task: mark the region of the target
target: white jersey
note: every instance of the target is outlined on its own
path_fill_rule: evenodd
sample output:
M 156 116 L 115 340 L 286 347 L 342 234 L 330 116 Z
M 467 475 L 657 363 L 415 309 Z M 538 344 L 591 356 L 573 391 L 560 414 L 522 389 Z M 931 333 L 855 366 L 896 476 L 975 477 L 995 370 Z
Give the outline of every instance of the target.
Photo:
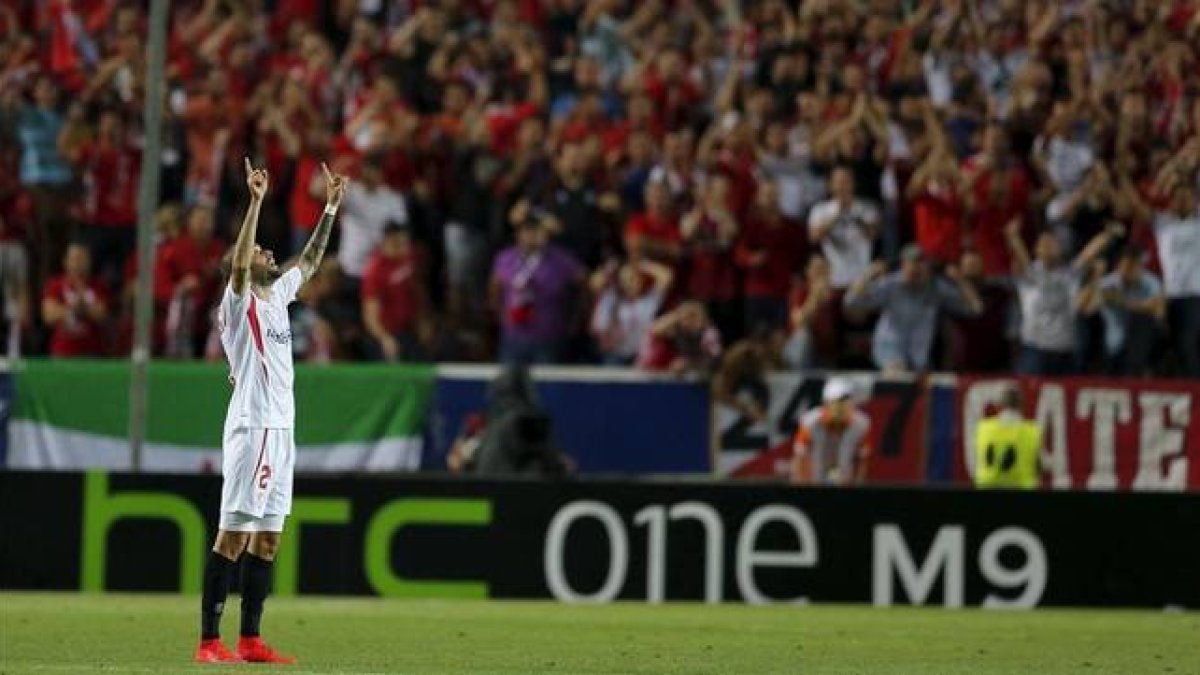
M 225 428 L 254 428 L 293 429 L 294 415 L 292 338 L 287 307 L 294 300 L 304 277 L 298 268 L 291 268 L 272 285 L 269 299 L 258 298 L 249 288 L 240 296 L 234 293 L 231 285 L 227 285 L 218 312 L 220 336 L 234 382 L 234 390 L 228 407 Z

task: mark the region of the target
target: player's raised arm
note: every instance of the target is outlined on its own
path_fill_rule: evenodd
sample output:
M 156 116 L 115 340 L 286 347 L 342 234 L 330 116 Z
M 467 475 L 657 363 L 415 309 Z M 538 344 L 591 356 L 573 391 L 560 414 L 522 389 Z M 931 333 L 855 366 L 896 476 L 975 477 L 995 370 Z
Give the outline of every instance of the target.
M 247 176 L 247 185 L 252 196 L 235 244 L 232 256 L 232 270 L 230 282 L 233 292 L 239 296 L 247 289 L 250 279 L 250 270 L 254 252 L 258 219 L 262 203 L 268 188 L 269 178 L 267 169 L 254 169 L 248 157 L 244 160 Z
M 311 237 L 300 256 L 298 264 L 303 276 L 304 281 L 311 279 L 318 269 L 324 255 L 336 214 L 345 193 L 347 179 L 342 175 L 332 173 L 324 163 L 322 167 L 326 181 L 326 190 L 327 202 L 323 213 Z

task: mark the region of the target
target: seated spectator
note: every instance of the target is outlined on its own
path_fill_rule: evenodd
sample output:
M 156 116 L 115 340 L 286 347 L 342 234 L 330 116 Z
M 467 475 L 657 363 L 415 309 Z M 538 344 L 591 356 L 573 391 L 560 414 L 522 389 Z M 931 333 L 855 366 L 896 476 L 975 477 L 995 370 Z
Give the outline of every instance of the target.
M 830 183 L 831 199 L 815 205 L 809 215 L 808 228 L 810 241 L 819 246 L 830 267 L 832 288 L 843 290 L 863 275 L 871 263 L 872 249 L 880 234 L 881 216 L 876 206 L 870 202 L 855 196 L 855 177 L 850 167 L 840 166 L 833 170 Z
M 591 320 L 591 331 L 598 344 L 604 364 L 630 366 L 636 361 L 639 349 L 648 334 L 673 282 L 674 276 L 671 270 L 664 265 L 648 261 L 629 261 L 620 265 L 612 264 L 593 274 L 591 282 L 592 291 L 597 297 Z
M 1143 251 L 1135 246 L 1128 246 L 1121 253 L 1115 270 L 1101 279 L 1095 301 L 1104 322 L 1104 345 L 1110 374 L 1140 376 L 1146 374 L 1159 339 L 1166 314 L 1166 302 L 1161 281 L 1153 274 L 1145 269 Z
M 382 240 L 368 261 L 364 272 L 361 292 L 363 321 L 368 334 L 373 341 L 368 350 L 378 359 L 389 361 L 417 359 L 421 353 L 417 338 L 417 326 L 420 316 L 428 305 L 425 278 L 424 262 L 412 242 L 408 230 L 398 223 L 390 222 L 385 226 Z
M 829 265 L 823 256 L 815 254 L 809 260 L 803 281 L 794 288 L 789 299 L 789 333 L 783 352 L 784 361 L 790 368 L 835 367 L 839 348 L 840 317 L 842 313 L 840 295 L 831 288 Z
M 822 395 L 823 405 L 806 412 L 799 421 L 793 444 L 793 456 L 791 482 L 836 485 L 862 484 L 866 476 L 870 450 L 869 436 L 871 425 L 870 417 L 856 407 L 852 382 L 841 378 L 831 378 L 826 382 Z
M 807 253 L 807 242 L 805 233 L 798 223 L 784 216 L 779 207 L 778 188 L 774 182 L 764 181 L 759 184 L 755 197 L 755 208 L 738 242 L 735 252 L 735 261 L 744 271 L 742 288 L 745 314 L 744 329 L 749 335 L 760 329 L 771 331 L 785 330 L 788 324 L 788 299 L 793 271 L 798 270 Z
M 1096 236 L 1072 262 L 1065 264 L 1058 239 L 1047 231 L 1038 237 L 1035 251 L 1036 261 L 1031 261 L 1020 232 L 1020 221 L 1014 220 L 1006 227 L 1020 307 L 1020 351 L 1017 362 L 1017 372 L 1027 375 L 1066 375 L 1076 371 L 1076 351 L 1079 345 L 1076 333 L 1076 317 L 1082 308 L 1080 289 L 1093 262 L 1104 250 L 1112 239 L 1124 233 L 1120 225 L 1115 225 Z
M 529 217 L 518 225 L 515 244 L 499 253 L 493 267 L 491 279 L 491 302 L 498 313 L 501 330 L 500 358 L 502 362 L 530 365 L 559 362 L 577 307 L 577 291 L 584 280 L 585 270 L 571 254 L 554 244 L 548 242 L 549 234 L 538 220 Z
M 50 340 L 49 355 L 56 357 L 102 356 L 105 352 L 104 323 L 107 316 L 108 299 L 102 285 L 92 278 L 90 254 L 84 244 L 76 243 L 69 246 L 64 256 L 63 274 L 50 280 L 42 296 L 42 319 L 52 331 Z
M 982 257 L 975 250 L 967 250 L 962 254 L 958 268 L 963 283 L 970 286 L 983 305 L 983 311 L 976 315 L 960 315 L 947 317 L 947 367 L 954 372 L 969 373 L 1004 372 L 1009 370 L 1012 359 L 1012 346 L 1010 324 L 1012 292 L 1010 284 L 1005 280 L 985 276 Z
M 697 301 L 687 301 L 657 320 L 640 349 L 637 366 L 645 370 L 655 372 L 667 372 L 678 376 L 687 375 L 708 375 L 720 357 L 722 349 L 720 334 L 709 318 L 703 304 Z
M 956 314 L 977 315 L 984 309 L 972 286 L 964 283 L 953 267 L 948 279 L 934 278 L 918 245 L 909 244 L 901 251 L 901 270 L 885 276 L 886 268 L 880 263 L 875 263 L 848 291 L 844 300 L 845 309 L 856 311 L 881 311 L 872 339 L 872 357 L 877 367 L 889 374 L 927 371 L 929 365 L 930 351 L 936 331 L 939 311 L 949 311 Z

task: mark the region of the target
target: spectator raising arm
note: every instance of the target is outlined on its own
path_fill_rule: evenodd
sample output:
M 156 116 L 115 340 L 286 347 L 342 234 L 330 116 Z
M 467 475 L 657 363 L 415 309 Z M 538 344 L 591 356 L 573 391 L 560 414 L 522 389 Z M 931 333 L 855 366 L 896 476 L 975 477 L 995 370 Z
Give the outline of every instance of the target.
M 1115 222 L 1110 222 L 1103 231 L 1094 236 L 1075 258 L 1072 265 L 1077 272 L 1081 273 L 1098 258 L 1111 243 L 1124 235 L 1125 229 L 1123 225 Z
M 1022 223 L 1019 218 L 1013 218 L 1005 227 L 1004 232 L 1008 246 L 1012 256 L 1012 268 L 1013 276 L 1020 277 L 1024 275 L 1031 265 L 1031 258 L 1021 233 Z
M 844 306 L 846 310 L 854 312 L 865 312 L 874 311 L 882 308 L 886 300 L 883 286 L 875 282 L 884 276 L 887 268 L 883 262 L 877 261 L 869 266 L 866 272 L 849 287 L 844 299 Z

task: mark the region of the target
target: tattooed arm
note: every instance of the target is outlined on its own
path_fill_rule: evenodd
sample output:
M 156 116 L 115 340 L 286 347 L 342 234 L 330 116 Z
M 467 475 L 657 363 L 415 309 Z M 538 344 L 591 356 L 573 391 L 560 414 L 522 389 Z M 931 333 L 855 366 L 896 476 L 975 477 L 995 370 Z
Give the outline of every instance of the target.
M 326 180 L 326 188 L 327 202 L 323 213 L 311 237 L 301 254 L 298 263 L 305 282 L 311 279 L 316 273 L 319 268 L 328 243 L 329 238 L 335 218 L 345 192 L 347 180 L 343 175 L 331 173 L 325 164 L 321 164 Z

